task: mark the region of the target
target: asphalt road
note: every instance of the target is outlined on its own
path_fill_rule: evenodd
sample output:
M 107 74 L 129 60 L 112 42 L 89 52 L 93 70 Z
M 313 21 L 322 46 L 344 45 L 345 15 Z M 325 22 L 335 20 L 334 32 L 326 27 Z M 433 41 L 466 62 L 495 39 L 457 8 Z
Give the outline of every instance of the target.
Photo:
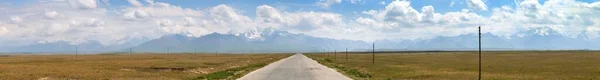
M 238 79 L 239 80 L 351 80 L 351 79 L 336 71 L 335 70 L 322 65 L 315 61 L 299 53 L 284 59 L 277 61 L 266 66 L 260 69 L 254 71 Z

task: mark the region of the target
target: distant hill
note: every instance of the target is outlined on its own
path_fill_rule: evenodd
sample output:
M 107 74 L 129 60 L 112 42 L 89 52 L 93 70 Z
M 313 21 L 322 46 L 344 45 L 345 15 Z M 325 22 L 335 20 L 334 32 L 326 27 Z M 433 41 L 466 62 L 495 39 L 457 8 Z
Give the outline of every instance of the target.
M 497 36 L 492 34 L 486 33 L 482 33 L 482 48 L 489 50 L 573 50 L 594 49 L 592 50 L 600 49 L 599 40 L 597 39 L 588 39 L 585 35 L 581 35 L 574 37 L 563 36 L 566 35 L 555 30 L 548 28 L 535 28 L 522 32 L 518 35 L 507 37 Z M 437 37 L 432 39 L 422 40 L 416 40 L 412 41 L 412 44 L 408 44 L 405 49 L 412 50 L 476 50 L 478 47 L 478 34 L 466 34 L 468 35 L 463 35 L 451 37 Z
M 123 49 L 135 46 L 141 44 L 146 41 L 151 40 L 147 38 L 131 38 L 127 40 L 118 44 L 104 45 L 97 41 L 89 41 L 78 44 L 72 44 L 66 41 L 61 41 L 45 43 L 36 43 L 27 45 L 11 47 L 1 47 L 0 52 L 17 52 L 38 53 L 75 53 L 76 47 L 77 47 L 78 52 L 83 53 L 99 53 L 106 52 L 125 51 Z
M 148 52 L 166 52 L 167 48 L 168 48 L 170 52 L 191 52 L 195 51 L 202 52 L 271 52 L 299 52 L 320 51 L 328 49 L 332 50 L 333 49 L 342 50 L 347 47 L 350 49 L 358 49 L 363 48 L 368 44 L 364 42 L 360 41 L 344 40 L 338 40 L 325 38 L 321 38 L 309 36 L 302 34 L 294 34 L 282 31 L 279 31 L 271 29 L 264 29 L 247 33 L 233 34 L 227 34 L 213 33 L 209 34 L 199 37 L 190 37 L 182 35 L 166 35 L 160 38 L 153 40 L 147 42 L 138 46 L 132 48 L 137 51 Z
M 213 33 L 197 37 L 187 36 L 178 34 L 166 35 L 156 39 L 145 39 L 131 40 L 122 44 L 110 45 L 103 45 L 95 41 L 90 41 L 76 45 L 71 45 L 67 42 L 40 43 L 16 47 L 2 48 L 1 52 L 73 52 L 76 46 L 82 51 L 95 52 L 128 51 L 130 47 L 134 52 L 166 52 L 167 48 L 171 52 L 250 52 L 306 52 L 329 51 L 341 51 L 347 48 L 352 51 L 364 51 L 371 50 L 371 42 L 348 40 L 342 40 L 309 36 L 308 35 L 291 33 L 285 31 L 281 31 L 273 29 L 260 29 L 245 33 Z M 499 36 L 488 33 L 482 33 L 482 48 L 485 50 L 596 50 L 600 49 L 600 40 L 588 38 L 585 34 L 572 37 L 564 36 L 565 34 L 550 28 L 532 28 L 532 29 L 521 32 L 516 35 L 508 37 L 504 36 Z M 476 50 L 478 47 L 477 43 L 478 39 L 477 34 L 468 34 L 450 37 L 436 37 L 429 39 L 407 40 L 393 40 L 387 39 L 374 41 L 377 50 L 387 50 L 391 51 L 398 50 Z

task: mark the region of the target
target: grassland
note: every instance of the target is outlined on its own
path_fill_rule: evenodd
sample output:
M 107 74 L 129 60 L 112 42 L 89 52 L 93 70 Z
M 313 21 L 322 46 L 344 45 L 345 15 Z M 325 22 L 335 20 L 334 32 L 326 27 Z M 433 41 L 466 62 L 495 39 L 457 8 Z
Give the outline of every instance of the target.
M 409 79 L 426 80 L 473 80 L 477 79 L 478 73 L 478 57 L 477 52 L 418 52 L 414 53 L 381 53 L 375 54 L 375 64 L 372 63 L 372 56 L 369 52 L 368 54 L 352 53 L 348 55 L 348 60 L 345 59 L 345 54 L 338 53 L 336 57 L 332 54 L 306 54 L 310 57 L 327 66 L 338 69 L 338 71 L 350 77 L 357 79 L 371 79 L 382 80 L 386 79 L 401 80 Z M 482 79 L 487 80 L 595 80 L 600 79 L 600 52 L 586 51 L 508 51 L 504 52 L 482 52 Z
M 287 57 L 292 54 L 236 54 L 220 54 L 218 55 L 212 54 L 140 54 L 106 54 L 84 55 L 80 55 L 75 58 L 75 55 L 6 55 L 0 56 L 0 80 L 33 80 L 40 79 L 57 80 L 55 79 L 63 80 L 67 79 L 102 80 L 110 79 L 111 80 L 165 80 L 198 79 L 230 79 L 248 72 L 256 68 L 283 58 Z M 232 74 L 222 75 L 215 75 L 209 76 L 212 74 L 218 74 L 218 72 L 227 71 L 232 69 L 238 70 Z

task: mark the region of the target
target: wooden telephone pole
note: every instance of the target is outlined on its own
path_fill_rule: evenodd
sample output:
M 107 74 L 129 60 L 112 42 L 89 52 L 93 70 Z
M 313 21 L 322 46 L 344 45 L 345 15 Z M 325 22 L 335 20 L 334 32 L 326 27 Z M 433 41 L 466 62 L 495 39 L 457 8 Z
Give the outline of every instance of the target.
M 79 59 L 78 58 L 78 47 L 77 46 L 75 52 L 76 52 L 75 56 L 75 60 Z
M 334 60 L 338 59 L 337 58 L 337 52 L 338 51 L 334 50 Z
M 345 50 L 345 58 L 347 62 L 348 59 L 348 50 L 349 49 L 345 48 L 346 52 Z
M 129 57 L 132 57 L 132 48 L 129 48 Z
M 479 45 L 479 49 L 478 53 L 479 51 L 478 55 L 479 59 L 478 57 L 479 61 L 478 59 L 479 71 L 479 73 L 478 80 L 481 80 L 481 28 L 479 25 L 478 30 L 478 37 L 479 41 L 478 39 Z

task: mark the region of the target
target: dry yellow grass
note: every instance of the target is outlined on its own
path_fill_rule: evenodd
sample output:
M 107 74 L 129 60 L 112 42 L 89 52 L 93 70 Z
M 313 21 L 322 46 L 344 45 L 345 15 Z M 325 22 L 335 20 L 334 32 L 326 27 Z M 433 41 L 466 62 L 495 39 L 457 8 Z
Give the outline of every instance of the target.
M 406 79 L 429 80 L 472 80 L 477 79 L 478 73 L 477 56 L 477 52 L 431 52 L 427 53 L 384 53 L 375 55 L 375 64 L 372 64 L 372 58 L 371 54 L 351 54 L 346 62 L 345 55 L 338 53 L 337 58 L 323 54 L 309 54 L 308 56 L 317 60 L 321 63 L 332 67 L 345 68 L 345 70 L 356 69 L 360 73 L 351 73 L 342 71 L 347 75 L 359 79 L 386 79 L 401 80 Z M 600 52 L 584 51 L 508 51 L 506 52 L 483 52 L 482 57 L 482 76 L 484 80 L 595 80 L 600 79 Z M 357 77 L 356 74 L 365 74 L 373 76 L 371 77 Z
M 100 79 L 123 80 L 169 80 L 192 79 L 214 72 L 231 68 L 243 66 L 258 63 L 269 63 L 291 55 L 289 54 L 248 54 L 244 55 L 222 54 L 218 55 L 212 54 L 135 54 L 131 55 L 125 54 L 99 54 L 97 55 L 79 55 L 77 59 L 75 59 L 75 55 L 12 55 L 0 57 L 0 80 L 26 80 L 47 79 L 51 80 L 58 79 L 83 79 L 87 80 L 91 79 L 96 80 Z

